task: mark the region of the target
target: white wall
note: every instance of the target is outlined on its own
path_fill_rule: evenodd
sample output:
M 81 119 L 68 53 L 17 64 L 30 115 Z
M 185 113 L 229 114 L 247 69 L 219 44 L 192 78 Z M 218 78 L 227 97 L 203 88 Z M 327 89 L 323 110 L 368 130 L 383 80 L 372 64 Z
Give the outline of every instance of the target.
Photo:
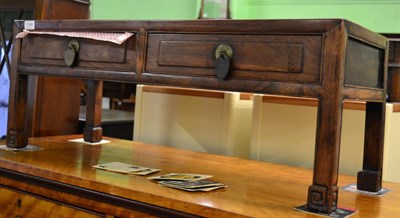
M 138 85 L 136 93 L 135 110 L 134 140 L 147 143 L 160 144 L 188 150 L 248 158 L 252 101 L 248 100 L 241 100 L 239 93 L 226 92 L 216 97 L 180 94 L 170 94 L 147 91 L 143 91 L 143 85 Z M 196 92 L 209 92 L 200 90 Z M 173 88 L 164 88 L 167 89 L 175 89 Z

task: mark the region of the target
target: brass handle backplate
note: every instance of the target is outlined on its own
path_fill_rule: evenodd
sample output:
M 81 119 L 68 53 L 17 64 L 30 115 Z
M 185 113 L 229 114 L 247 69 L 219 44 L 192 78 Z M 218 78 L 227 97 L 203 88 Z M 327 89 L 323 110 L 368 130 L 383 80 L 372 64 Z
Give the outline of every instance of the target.
M 215 59 L 216 57 L 215 69 L 217 77 L 221 79 L 225 79 L 227 76 L 229 72 L 230 66 L 230 61 L 233 55 L 233 51 L 231 47 L 229 45 L 225 44 L 222 44 L 218 46 L 215 51 Z
M 76 39 L 72 39 L 68 44 L 66 49 L 64 55 L 65 64 L 69 67 L 72 67 L 74 64 L 76 60 L 77 55 L 79 50 L 79 43 Z

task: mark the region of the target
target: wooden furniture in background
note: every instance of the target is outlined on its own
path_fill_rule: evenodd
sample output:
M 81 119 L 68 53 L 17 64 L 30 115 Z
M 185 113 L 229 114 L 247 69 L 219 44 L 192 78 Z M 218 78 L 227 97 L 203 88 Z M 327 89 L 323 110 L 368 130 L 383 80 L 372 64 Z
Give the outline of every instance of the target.
M 101 120 L 101 124 L 104 136 L 116 138 L 132 140 L 133 138 L 133 134 L 134 118 L 135 114 L 134 112 L 118 110 L 110 109 L 103 109 L 101 113 L 102 113 Z M 79 125 L 78 132 L 83 134 L 86 123 L 86 107 L 81 105 L 79 116 Z
M 28 102 L 28 108 L 30 116 L 27 122 L 27 130 L 30 136 L 39 136 L 56 135 L 78 133 L 79 100 L 81 81 L 72 79 L 62 78 L 49 78 L 33 76 L 29 80 L 29 92 L 32 93 L 29 97 Z M 0 10 L 10 12 L 14 11 L 19 16 L 11 17 L 15 19 L 38 20 L 80 19 L 89 19 L 89 0 L 21 0 L 17 1 L 13 0 L 0 0 Z
M 0 3 L 0 49 L 3 50 L 4 56 L 1 60 L 0 69 L 0 74 L 5 67 L 10 72 L 10 61 L 7 55 L 10 53 L 13 40 L 12 33 L 12 23 L 14 19 L 20 19 L 33 18 L 33 8 L 34 6 L 32 1 L 21 1 L 5 0 L 1 0 Z
M 79 106 L 80 102 L 79 98 L 82 83 L 78 80 L 62 78 L 53 78 L 39 77 L 36 79 L 32 79 L 29 84 L 31 93 L 37 93 L 29 98 L 28 107 L 34 115 L 28 124 L 31 128 L 31 135 L 35 137 L 40 136 L 70 134 L 78 132 L 78 126 Z M 89 0 L 36 0 L 35 7 L 35 19 L 46 20 L 73 19 L 89 19 Z
M 32 19 L 33 15 L 34 1 L 28 0 L 22 0 L 18 1 L 12 0 L 0 0 L 0 65 L 0 137 L 5 137 L 6 134 L 8 104 L 9 88 L 9 75 L 11 62 L 10 61 L 12 43 L 14 39 L 12 35 L 13 20 Z
M 121 45 L 87 39 L 76 38 L 80 44 L 76 65 L 66 68 L 63 54 L 72 38 L 47 35 L 29 35 L 15 42 L 11 79 L 11 94 L 7 146 L 21 148 L 28 144 L 28 136 L 25 125 L 27 108 L 26 101 L 29 97 L 27 90 L 28 75 L 72 77 L 86 79 L 88 83 L 87 120 L 84 136 L 86 141 L 95 142 L 101 140 L 101 85 L 103 80 L 131 82 L 246 92 L 316 98 L 318 99 L 318 110 L 313 181 L 308 191 L 307 208 L 317 211 L 332 212 L 337 208 L 338 194 L 338 170 L 343 104 L 345 99 L 366 101 L 366 121 L 363 169 L 358 174 L 358 188 L 367 191 L 380 191 L 382 182 L 382 172 L 385 116 L 388 42 L 386 38 L 349 21 L 339 19 L 323 20 L 219 20 L 169 21 L 36 21 L 36 31 L 111 32 L 132 32 L 136 34 Z M 15 22 L 14 34 L 23 31 L 24 22 Z M 31 52 L 36 48 L 41 48 L 39 52 Z
M 388 76 L 388 93 L 389 101 L 395 104 L 400 104 L 400 34 L 385 34 L 385 35 L 389 40 L 389 58 L 388 69 L 389 67 Z
M 135 107 L 135 98 L 136 84 L 128 83 L 105 82 L 103 84 L 103 97 L 109 98 L 110 103 L 108 107 L 112 110 L 116 110 L 116 112 L 120 111 L 120 110 L 129 112 L 133 112 Z
M 30 144 L 39 146 L 44 149 L 33 152 L 15 152 L 0 150 L 0 206 L 2 210 L 0 217 L 14 217 L 31 205 L 30 213 L 39 211 L 52 202 L 56 203 L 52 208 L 68 207 L 68 212 L 55 210 L 50 211 L 42 217 L 56 216 L 73 217 L 69 212 L 74 209 L 76 213 L 104 217 L 215 217 L 222 218 L 247 217 L 320 217 L 306 213 L 297 212 L 291 209 L 303 204 L 307 194 L 307 187 L 312 177 L 311 170 L 210 154 L 202 153 L 155 145 L 110 138 L 106 138 L 110 143 L 96 146 L 66 141 L 81 137 L 81 135 L 30 138 Z M 194 193 L 177 190 L 161 186 L 143 176 L 128 175 L 93 169 L 93 165 L 116 161 L 161 169 L 163 170 L 155 175 L 161 175 L 172 172 L 200 173 L 213 175 L 211 180 L 224 183 L 229 187 L 207 193 Z M 393 190 L 382 197 L 371 196 L 339 190 L 339 206 L 358 209 L 352 217 L 370 217 L 379 218 L 393 217 L 400 214 L 398 204 L 400 200 L 400 184 L 384 182 L 384 186 Z M 356 182 L 356 177 L 340 175 L 338 185 L 342 186 Z M 15 205 L 22 205 L 18 210 Z

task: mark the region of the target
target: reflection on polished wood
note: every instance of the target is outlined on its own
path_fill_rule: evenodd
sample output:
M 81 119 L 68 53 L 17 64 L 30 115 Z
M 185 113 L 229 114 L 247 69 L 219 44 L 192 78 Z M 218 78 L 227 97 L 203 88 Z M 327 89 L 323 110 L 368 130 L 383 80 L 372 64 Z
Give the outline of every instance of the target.
M 181 150 L 174 148 L 116 139 L 107 138 L 111 143 L 96 146 L 70 142 L 67 139 L 82 138 L 80 135 L 29 139 L 31 144 L 44 148 L 34 152 L 13 152 L 0 150 L 0 169 L 11 170 L 22 174 L 59 182 L 64 185 L 68 185 L 102 193 L 106 196 L 115 196 L 165 208 L 208 217 L 233 217 L 237 216 L 268 217 L 314 217 L 309 214 L 293 211 L 292 208 L 306 203 L 307 188 L 312 178 L 312 171 L 305 169 L 203 153 Z M 173 172 L 179 172 L 209 174 L 214 176 L 212 180 L 228 184 L 227 188 L 206 193 L 191 193 L 172 189 L 161 186 L 143 176 L 132 176 L 93 169 L 91 165 L 116 161 L 162 169 L 157 175 Z M 400 184 L 384 182 L 382 186 L 393 190 L 382 197 L 375 197 L 340 191 L 339 206 L 359 209 L 357 213 L 351 217 L 400 217 Z M 121 205 L 117 205 L 119 209 L 111 210 L 112 206 L 107 207 L 101 199 L 97 199 L 100 203 L 93 203 L 93 199 L 89 200 L 66 193 L 59 190 L 48 191 L 50 187 L 43 187 L 39 184 L 30 184 L 28 182 L 8 180 L 7 175 L 3 174 L 0 180 L 3 185 L 20 189 L 34 194 L 41 195 L 76 206 L 115 216 L 128 216 L 127 210 L 121 210 Z M 338 184 L 340 187 L 352 183 L 356 183 L 356 177 L 340 175 Z M 113 202 L 105 202 L 111 206 Z

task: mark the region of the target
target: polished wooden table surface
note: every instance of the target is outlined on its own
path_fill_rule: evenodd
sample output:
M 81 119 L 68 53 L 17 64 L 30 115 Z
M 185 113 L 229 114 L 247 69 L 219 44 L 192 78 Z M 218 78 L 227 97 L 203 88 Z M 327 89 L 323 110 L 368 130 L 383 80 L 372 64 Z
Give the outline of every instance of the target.
M 307 188 L 312 178 L 312 171 L 305 169 L 203 153 L 194 152 L 167 147 L 111 138 L 105 138 L 112 142 L 101 145 L 93 145 L 71 142 L 67 140 L 83 137 L 80 135 L 40 138 L 30 138 L 30 144 L 40 146 L 42 150 L 30 152 L 15 152 L 0 150 L 0 168 L 9 170 L 100 192 L 167 208 L 208 217 L 231 217 L 243 215 L 257 217 L 314 217 L 312 215 L 292 210 L 292 208 L 306 203 Z M 163 187 L 143 176 L 132 176 L 99 170 L 95 170 L 91 165 L 116 161 L 162 169 L 157 175 L 175 172 L 210 174 L 214 176 L 212 180 L 228 184 L 227 188 L 205 193 L 191 193 Z M 384 182 L 382 186 L 393 190 L 382 197 L 375 197 L 347 192 L 340 190 L 339 206 L 357 208 L 359 212 L 351 217 L 400 217 L 400 184 Z M 352 183 L 356 183 L 356 177 L 340 175 L 338 184 L 340 187 Z M 4 140 L 0 144 L 5 144 Z

